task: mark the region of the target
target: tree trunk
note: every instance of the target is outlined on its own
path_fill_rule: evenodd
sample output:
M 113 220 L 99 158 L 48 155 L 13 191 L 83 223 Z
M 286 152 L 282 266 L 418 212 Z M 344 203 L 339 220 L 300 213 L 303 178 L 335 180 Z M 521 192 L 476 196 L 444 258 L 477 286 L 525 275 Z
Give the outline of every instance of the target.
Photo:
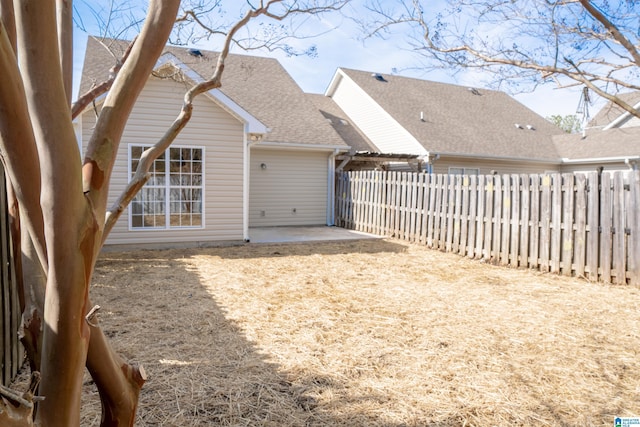
M 97 319 L 88 319 L 92 327 L 87 360 L 87 367 L 99 391 L 102 407 L 101 427 L 129 427 L 134 426 L 139 393 L 147 377 L 142 366 L 129 365 L 113 351 L 97 323 Z

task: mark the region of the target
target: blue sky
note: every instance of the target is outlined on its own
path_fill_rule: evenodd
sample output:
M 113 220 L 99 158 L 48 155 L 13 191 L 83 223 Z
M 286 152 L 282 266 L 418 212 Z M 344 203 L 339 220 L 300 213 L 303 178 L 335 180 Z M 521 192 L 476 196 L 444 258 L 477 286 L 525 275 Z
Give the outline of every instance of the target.
M 300 49 L 313 45 L 317 47 L 317 57 L 299 56 L 288 56 L 282 52 L 268 52 L 252 51 L 251 54 L 275 57 L 279 60 L 292 77 L 305 92 L 320 93 L 325 91 L 336 69 L 342 67 L 389 74 L 396 70 L 399 75 L 468 86 L 481 87 L 485 86 L 482 82 L 483 76 L 475 72 L 459 73 L 455 75 L 440 70 L 428 72 L 416 68 L 420 60 L 414 54 L 402 48 L 404 39 L 402 34 L 395 34 L 385 40 L 378 38 L 372 38 L 362 41 L 361 34 L 351 21 L 339 15 L 331 15 L 319 19 L 315 17 L 296 23 L 304 32 L 320 35 L 311 39 L 290 40 L 290 44 Z M 512 94 L 517 100 L 544 117 L 556 114 L 563 115 L 575 114 L 579 102 L 581 88 L 565 89 L 557 89 L 552 85 L 538 87 L 533 93 Z M 99 1 L 76 2 L 76 10 L 88 32 L 75 28 L 75 67 L 74 78 L 76 95 L 84 56 L 87 33 L 98 34 L 99 32 L 92 10 Z M 202 49 L 218 50 L 220 46 L 213 42 L 199 44 Z M 592 118 L 600 106 L 597 104 L 590 109 Z M 246 53 L 238 49 L 234 49 L 233 53 Z

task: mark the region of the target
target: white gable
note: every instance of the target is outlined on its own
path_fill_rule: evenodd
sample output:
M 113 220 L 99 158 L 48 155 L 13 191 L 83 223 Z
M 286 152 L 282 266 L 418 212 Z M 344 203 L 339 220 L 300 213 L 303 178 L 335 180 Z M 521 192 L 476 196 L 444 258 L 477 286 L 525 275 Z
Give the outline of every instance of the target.
M 339 68 L 325 94 L 325 95 L 331 97 L 346 114 L 367 136 L 382 153 L 395 153 L 423 155 L 428 154 L 427 150 L 402 126 L 378 104 L 361 88 Z
M 206 93 L 221 107 L 245 124 L 246 133 L 265 134 L 270 130 L 256 118 L 249 113 L 218 89 L 212 89 Z M 201 76 L 170 53 L 164 53 L 158 60 L 154 68 L 157 69 L 167 65 L 171 65 L 181 70 L 185 76 L 196 84 L 203 82 L 204 80 Z

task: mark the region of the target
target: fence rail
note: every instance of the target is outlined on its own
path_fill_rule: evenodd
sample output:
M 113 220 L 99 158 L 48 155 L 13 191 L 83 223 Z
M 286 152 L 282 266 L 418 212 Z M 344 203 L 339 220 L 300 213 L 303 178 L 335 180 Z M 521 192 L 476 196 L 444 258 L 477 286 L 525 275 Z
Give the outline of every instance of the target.
M 640 285 L 640 171 L 618 172 L 611 174 L 586 173 L 581 174 L 460 176 L 402 172 L 371 171 L 341 172 L 337 178 L 336 201 L 336 225 L 347 228 L 424 244 L 430 247 L 506 266 L 538 269 L 542 271 L 583 277 L 595 281 Z

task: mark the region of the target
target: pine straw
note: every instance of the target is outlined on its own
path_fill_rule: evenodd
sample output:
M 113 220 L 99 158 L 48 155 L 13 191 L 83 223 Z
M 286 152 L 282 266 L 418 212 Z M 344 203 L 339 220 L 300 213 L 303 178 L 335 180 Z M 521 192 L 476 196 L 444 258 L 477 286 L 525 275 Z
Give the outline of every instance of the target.
M 103 254 L 96 271 L 92 299 L 103 308 L 99 319 L 121 355 L 143 364 L 149 377 L 141 395 L 138 426 L 535 426 L 612 426 L 614 416 L 640 415 L 640 291 L 633 287 L 615 287 L 530 271 L 497 267 L 392 240 L 271 245 Z M 100 406 L 95 389 L 87 380 L 82 426 L 99 425 Z

